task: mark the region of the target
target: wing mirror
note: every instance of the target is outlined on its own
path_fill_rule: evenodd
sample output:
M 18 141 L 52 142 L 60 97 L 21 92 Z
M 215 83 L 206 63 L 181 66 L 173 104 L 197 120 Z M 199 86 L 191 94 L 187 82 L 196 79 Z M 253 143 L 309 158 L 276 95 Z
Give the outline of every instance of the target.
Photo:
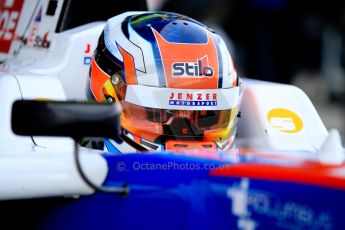
M 62 136 L 74 138 L 74 154 L 77 169 L 84 182 L 97 191 L 109 193 L 115 193 L 123 195 L 127 195 L 129 190 L 127 186 L 117 187 L 107 187 L 97 185 L 90 181 L 83 171 L 80 163 L 79 154 L 79 148 L 78 141 L 84 137 L 107 137 L 115 139 L 120 138 L 120 123 L 119 121 L 121 110 L 118 104 L 103 104 L 84 102 L 58 101 L 19 100 L 13 103 L 11 123 L 13 132 L 18 135 L 31 136 Z
M 83 102 L 53 101 L 19 100 L 14 102 L 12 109 L 12 129 L 17 135 L 34 136 L 66 136 L 78 140 L 83 137 L 100 137 L 119 138 L 120 130 L 119 119 L 121 111 L 120 107 L 115 104 L 103 104 Z

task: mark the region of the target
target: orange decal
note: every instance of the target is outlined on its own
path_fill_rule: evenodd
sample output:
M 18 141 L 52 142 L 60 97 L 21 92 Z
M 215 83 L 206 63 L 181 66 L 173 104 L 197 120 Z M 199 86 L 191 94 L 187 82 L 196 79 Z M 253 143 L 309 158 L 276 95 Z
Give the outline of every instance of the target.
M 125 72 L 125 76 L 127 85 L 136 85 L 137 83 L 135 68 L 134 61 L 133 57 L 126 51 L 119 46 L 118 47 L 119 49 L 121 54 L 123 57 L 124 66 Z
M 109 77 L 98 65 L 94 59 L 94 57 L 92 57 L 92 61 L 91 74 L 90 84 L 91 90 L 92 90 L 95 97 L 98 102 L 102 102 L 103 98 L 102 94 L 102 90 L 103 86 L 105 83 L 109 78 Z
M 281 108 L 277 108 L 269 111 L 268 115 L 268 121 L 271 126 L 272 127 L 277 130 L 286 133 L 296 133 L 302 130 L 303 126 L 303 123 L 300 117 L 295 113 L 289 110 Z
M 216 47 L 212 38 L 210 32 L 206 31 L 208 40 L 207 43 L 201 44 L 173 43 L 166 41 L 156 30 L 152 28 L 154 34 L 158 44 L 165 74 L 167 87 L 173 88 L 200 89 L 209 89 L 218 88 L 218 59 Z
M 201 150 L 207 150 L 209 151 L 216 150 L 216 146 L 215 142 L 194 141 L 182 141 L 168 140 L 166 143 L 166 149 L 167 151 L 171 151 L 175 150 L 177 151 L 196 150 L 194 149 Z

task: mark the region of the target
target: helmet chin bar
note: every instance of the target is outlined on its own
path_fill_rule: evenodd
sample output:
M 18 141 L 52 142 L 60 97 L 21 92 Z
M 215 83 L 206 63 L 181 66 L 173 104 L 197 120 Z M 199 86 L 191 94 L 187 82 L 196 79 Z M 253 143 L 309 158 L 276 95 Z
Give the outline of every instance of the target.
M 190 141 L 202 142 L 204 136 L 204 132 L 200 129 L 191 124 L 188 120 L 179 118 L 169 125 L 163 125 L 164 134 L 155 139 L 154 143 L 157 144 L 166 146 L 167 141 L 174 141 L 176 140 L 180 142 L 185 142 L 183 141 L 192 142 Z M 143 142 L 148 141 L 141 139 L 142 143 L 138 143 L 134 140 L 126 135 L 125 129 L 123 129 L 120 135 L 120 139 L 127 143 L 130 146 L 138 151 L 142 152 L 156 150 L 145 147 Z
M 204 136 L 204 131 L 191 123 L 188 119 L 182 118 L 174 118 L 169 125 L 165 124 L 163 126 L 164 134 L 158 137 L 154 142 L 159 143 L 165 145 L 168 140 L 192 141 L 202 141 Z M 141 152 L 146 151 L 153 151 L 138 143 L 126 135 L 125 131 L 123 128 L 120 135 L 120 138 L 133 148 Z

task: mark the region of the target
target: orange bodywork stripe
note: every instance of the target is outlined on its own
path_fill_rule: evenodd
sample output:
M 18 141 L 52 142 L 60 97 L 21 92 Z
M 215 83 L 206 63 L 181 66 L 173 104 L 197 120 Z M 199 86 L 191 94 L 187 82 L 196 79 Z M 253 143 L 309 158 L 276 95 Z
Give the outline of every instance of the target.
M 231 165 L 210 172 L 211 175 L 215 176 L 238 177 L 246 177 L 254 179 L 271 180 L 271 181 L 286 182 L 306 184 L 333 188 L 337 189 L 341 189 L 345 190 L 345 177 L 335 176 L 334 170 L 344 170 L 345 165 L 341 166 L 336 166 L 322 165 L 318 163 L 307 162 L 297 166 L 282 166 L 263 164 L 247 163 Z

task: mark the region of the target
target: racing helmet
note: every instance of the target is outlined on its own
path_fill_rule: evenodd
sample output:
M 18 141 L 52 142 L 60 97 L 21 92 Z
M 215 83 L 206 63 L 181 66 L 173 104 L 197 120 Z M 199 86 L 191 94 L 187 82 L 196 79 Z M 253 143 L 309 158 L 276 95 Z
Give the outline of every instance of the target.
M 112 102 L 119 103 L 122 109 L 121 122 L 122 131 L 121 140 L 104 142 L 108 150 L 121 152 L 137 150 L 186 150 L 190 149 L 225 150 L 232 146 L 236 130 L 237 118 L 241 96 L 240 83 L 229 52 L 222 38 L 214 31 L 201 23 L 186 16 L 169 12 L 126 12 L 108 20 L 101 34 L 91 62 L 89 84 L 89 96 L 99 102 Z

